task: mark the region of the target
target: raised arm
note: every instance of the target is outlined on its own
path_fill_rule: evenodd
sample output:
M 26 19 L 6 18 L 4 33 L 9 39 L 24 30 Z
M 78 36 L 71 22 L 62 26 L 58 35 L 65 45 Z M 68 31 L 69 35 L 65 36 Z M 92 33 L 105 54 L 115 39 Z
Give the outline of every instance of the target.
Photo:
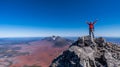
M 96 20 L 92 23 L 94 24 L 98 21 Z
M 88 20 L 86 23 L 89 24 Z

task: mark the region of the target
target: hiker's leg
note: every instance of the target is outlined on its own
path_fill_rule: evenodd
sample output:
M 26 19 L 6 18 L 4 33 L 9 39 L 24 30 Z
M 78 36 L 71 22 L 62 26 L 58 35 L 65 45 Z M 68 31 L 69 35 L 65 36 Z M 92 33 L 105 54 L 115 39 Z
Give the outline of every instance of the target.
M 94 39 L 94 33 L 92 29 L 92 35 Z
M 89 29 L 89 35 L 91 38 L 91 29 Z
M 94 36 L 93 29 L 91 29 L 91 41 L 94 42 Z
M 93 37 L 92 29 L 90 29 L 90 36 Z

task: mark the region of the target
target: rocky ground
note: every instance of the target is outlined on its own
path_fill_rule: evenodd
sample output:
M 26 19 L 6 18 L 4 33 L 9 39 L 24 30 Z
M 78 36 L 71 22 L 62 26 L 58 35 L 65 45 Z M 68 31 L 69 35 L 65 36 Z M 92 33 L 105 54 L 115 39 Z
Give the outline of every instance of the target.
M 118 44 L 109 43 L 111 42 L 106 42 L 104 38 L 100 37 L 99 38 L 95 38 L 93 42 L 91 40 L 89 36 L 86 36 L 78 38 L 78 40 L 70 46 L 68 46 L 70 47 L 61 54 L 53 60 L 50 66 L 51 67 L 120 67 L 120 46 L 116 45 Z

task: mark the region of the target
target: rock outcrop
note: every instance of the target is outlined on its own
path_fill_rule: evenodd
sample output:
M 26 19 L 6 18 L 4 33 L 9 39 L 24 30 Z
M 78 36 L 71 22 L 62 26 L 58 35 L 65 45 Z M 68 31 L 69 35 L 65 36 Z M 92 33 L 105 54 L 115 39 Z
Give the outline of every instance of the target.
M 94 39 L 94 43 L 93 41 L 92 43 L 89 36 L 86 36 L 78 38 L 78 40 L 74 43 L 65 51 L 52 61 L 51 65 L 49 66 L 52 67 L 120 67 L 120 46 L 117 45 L 112 43 L 106 42 L 104 38 L 101 37 L 97 38 Z

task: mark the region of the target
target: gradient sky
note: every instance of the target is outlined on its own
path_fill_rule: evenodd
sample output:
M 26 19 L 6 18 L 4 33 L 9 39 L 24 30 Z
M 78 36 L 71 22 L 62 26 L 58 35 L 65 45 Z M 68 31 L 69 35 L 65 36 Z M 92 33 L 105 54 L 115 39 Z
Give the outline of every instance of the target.
M 63 36 L 80 36 L 87 35 L 88 33 L 88 25 L 84 22 L 89 21 L 93 21 L 96 19 L 98 19 L 98 21 L 96 25 L 95 26 L 95 35 L 98 36 L 111 36 L 120 37 L 120 0 L 0 0 L 0 37 L 25 37 L 48 36 L 54 35 Z

